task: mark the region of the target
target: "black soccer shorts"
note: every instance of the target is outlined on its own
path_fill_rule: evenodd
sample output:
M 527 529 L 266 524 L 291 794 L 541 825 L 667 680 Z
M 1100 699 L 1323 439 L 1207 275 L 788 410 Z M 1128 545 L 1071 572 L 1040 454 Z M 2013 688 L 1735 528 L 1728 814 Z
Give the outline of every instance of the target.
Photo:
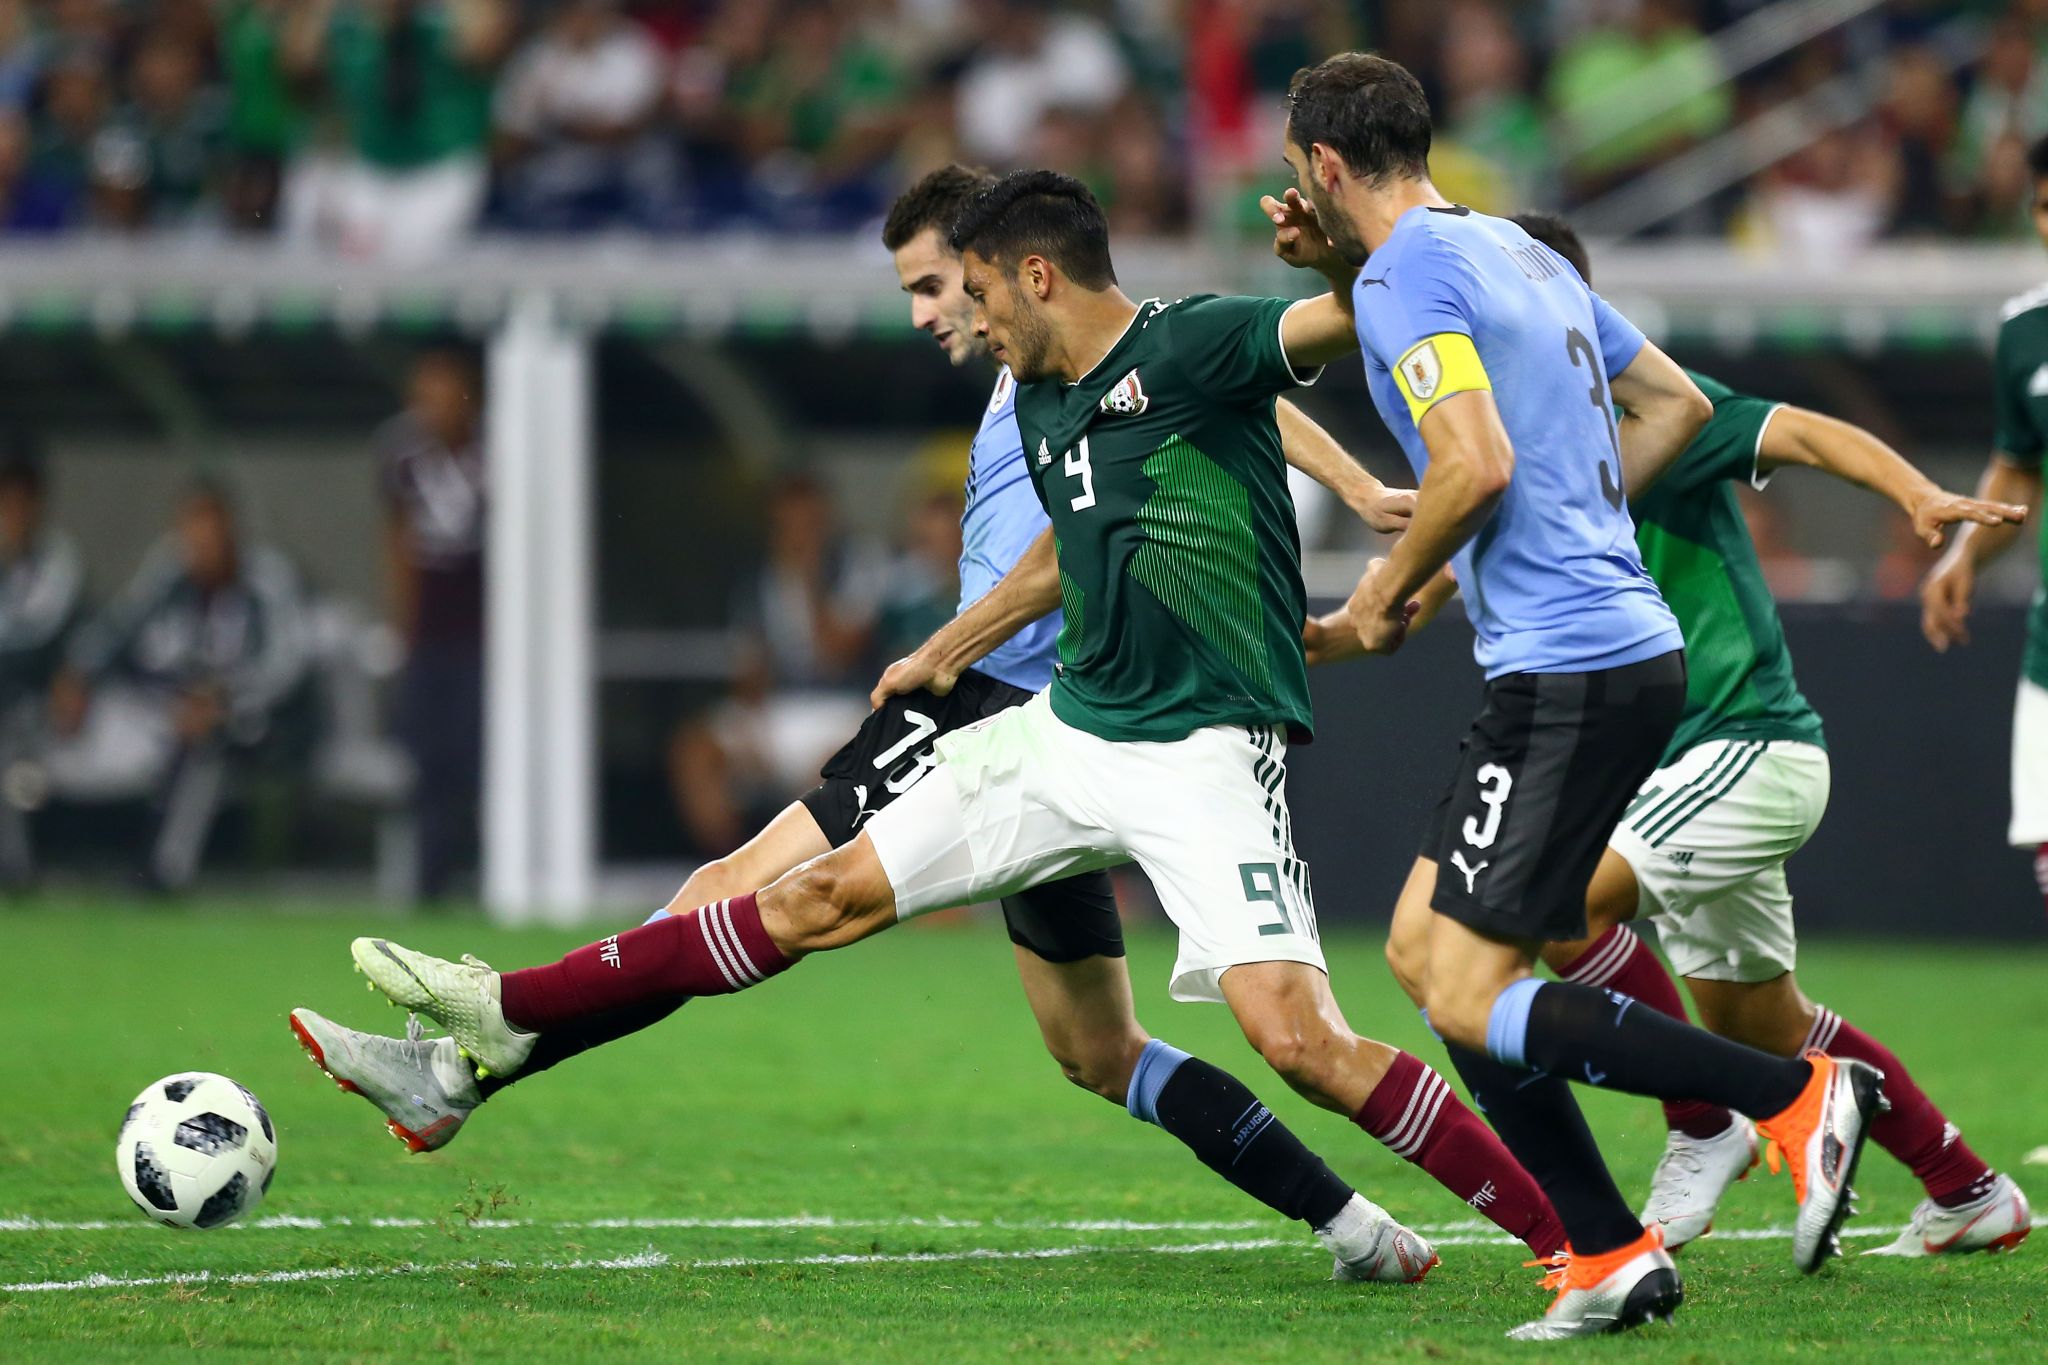
M 933 751 L 936 739 L 1027 701 L 1034 694 L 969 669 L 944 698 L 925 691 L 892 698 L 870 714 L 852 739 L 823 765 L 820 784 L 800 798 L 835 849 L 853 840 L 862 825 L 927 774 L 939 762 Z M 1049 963 L 1071 963 L 1095 956 L 1121 957 L 1126 954 L 1112 884 L 1106 871 L 1079 874 L 1025 890 L 1001 901 L 1010 940 Z
M 1494 678 L 1486 684 L 1483 708 L 1461 745 L 1458 769 L 1427 830 L 1420 854 L 1439 863 L 1432 908 L 1487 935 L 1521 941 L 1568 941 L 1585 937 L 1585 893 L 1611 834 L 1640 786 L 1653 771 L 1683 712 L 1686 678 L 1683 650 L 1623 667 L 1584 673 L 1515 673 Z

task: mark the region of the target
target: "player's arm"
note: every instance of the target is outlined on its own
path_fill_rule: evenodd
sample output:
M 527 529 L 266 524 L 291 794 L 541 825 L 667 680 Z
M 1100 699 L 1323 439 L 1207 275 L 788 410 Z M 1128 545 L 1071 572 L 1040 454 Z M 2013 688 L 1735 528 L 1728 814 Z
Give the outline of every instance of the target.
M 1952 645 L 1969 643 L 1967 623 L 1978 569 L 2008 549 L 2020 534 L 2017 520 L 2002 520 L 1992 524 L 1964 523 L 1921 586 L 1923 634 L 1937 651 L 1946 652 Z M 1990 461 L 1977 487 L 1976 498 L 1992 505 L 2034 506 L 2044 491 L 2040 465 L 2024 463 L 2000 451 Z
M 1282 348 L 1291 366 L 1299 370 L 1317 368 L 1359 350 L 1351 296 L 1358 268 L 1345 260 L 1323 232 L 1312 208 L 1292 187 L 1280 198 L 1262 196 L 1261 206 L 1275 225 L 1274 253 L 1291 266 L 1315 271 L 1330 283 L 1330 293 L 1296 303 L 1283 317 L 1280 330 Z
M 1303 631 L 1303 642 L 1307 663 L 1313 666 L 1356 657 L 1366 652 L 1357 630 L 1353 628 L 1347 607 L 1307 619 Z M 1418 608 L 1407 624 L 1410 633 L 1427 625 L 1457 593 L 1458 585 L 1452 571 L 1446 567 L 1427 583 L 1414 599 Z M 1377 569 L 1384 561 L 1375 559 L 1370 568 Z
M 1514 468 L 1514 451 L 1470 338 L 1450 334 L 1434 338 L 1444 377 L 1437 388 L 1457 384 L 1457 390 L 1431 403 L 1418 419 L 1418 429 L 1429 454 L 1429 465 L 1418 493 L 1416 512 L 1409 528 L 1386 559 L 1373 561 L 1346 608 L 1366 652 L 1390 653 L 1400 647 L 1410 623 L 1421 610 L 1420 591 L 1445 568 L 1453 554 L 1479 532 L 1508 487 Z
M 1713 405 L 1674 360 L 1646 340 L 1634 356 L 1610 381 L 1610 393 L 1619 412 L 1617 426 L 1624 492 L 1631 498 L 1651 486 L 1670 468 L 1712 416 Z
M 1789 465 L 1817 469 L 1876 493 L 1898 506 L 1910 519 L 1919 538 L 1934 548 L 1943 545 L 1948 528 L 1959 524 L 1985 528 L 2019 526 L 2027 517 L 2028 505 L 1955 494 L 1940 487 L 1874 434 L 1851 424 L 1816 412 L 1787 405 L 1771 413 L 1758 446 L 1757 467 L 1760 473 Z
M 1406 529 L 1414 510 L 1415 492 L 1407 489 L 1390 489 L 1362 467 L 1326 430 L 1284 397 L 1276 401 L 1276 418 L 1287 463 L 1331 491 L 1374 530 L 1391 534 Z
M 1059 573 L 1053 532 L 1047 527 L 1012 568 L 990 591 L 937 631 L 913 653 L 891 664 L 870 694 L 871 705 L 878 707 L 889 697 L 924 689 L 942 696 L 950 692 L 963 672 L 1029 624 L 1042 618 L 1060 605 Z

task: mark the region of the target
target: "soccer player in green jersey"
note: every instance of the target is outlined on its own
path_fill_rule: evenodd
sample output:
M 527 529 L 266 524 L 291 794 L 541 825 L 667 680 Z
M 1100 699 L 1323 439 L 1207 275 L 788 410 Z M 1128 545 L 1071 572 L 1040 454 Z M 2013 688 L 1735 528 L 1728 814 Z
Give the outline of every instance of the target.
M 552 964 L 513 973 L 434 959 L 373 938 L 356 941 L 355 959 L 380 991 L 441 1023 L 484 1069 L 512 1075 L 551 1033 L 668 997 L 728 994 L 760 984 L 810 953 L 845 946 L 930 910 L 999 899 L 1054 879 L 1132 862 L 1143 866 L 1182 937 L 1173 995 L 1229 1003 L 1251 1043 L 1295 1090 L 1353 1120 L 1534 1246 L 1553 1252 L 1563 1239 L 1552 1209 L 1500 1141 L 1416 1058 L 1351 1032 L 1327 982 L 1306 869 L 1294 850 L 1284 790 L 1286 748 L 1311 722 L 1300 628 L 1305 602 L 1275 399 L 1356 346 L 1347 289 L 1302 301 L 1207 297 L 1135 303 L 1117 289 L 1102 211 L 1082 184 L 1048 172 L 1017 172 L 970 201 L 951 236 L 990 356 L 1013 373 L 1024 463 L 1052 527 L 1001 582 L 886 676 L 877 696 L 949 691 L 962 672 L 1022 626 L 1064 606 L 1059 665 L 1047 692 L 938 739 L 936 766 L 839 846 L 763 888 L 612 936 Z M 1437 1259 L 1426 1242 L 1356 1193 L 1318 1233 L 1338 1256 L 1341 1278 L 1418 1281 Z M 1133 1115 L 1156 1122 L 1163 1088 L 1186 1059 L 1154 1040 L 1135 1061 L 1126 1098 Z M 1227 1166 L 1278 1127 L 1264 1107 L 1249 1103 L 1216 1133 L 1212 1165 Z M 1509 1205 L 1526 1211 L 1526 1228 L 1505 1217 Z M 1302 1151 L 1303 1178 L 1323 1167 Z
M 1996 343 L 1994 453 L 1978 486 L 1979 497 L 2038 506 L 2043 492 L 2042 461 L 2048 450 L 2048 284 L 2015 296 L 2004 305 Z M 2011 813 L 2008 834 L 2012 846 L 2033 851 L 2037 886 L 2048 899 L 2048 553 L 2041 554 L 2044 584 L 2034 597 L 2015 706 L 2010 763 Z M 1938 652 L 1968 642 L 1967 620 L 1979 569 L 2011 547 L 2021 534 L 2015 525 L 1964 527 L 1922 585 L 1923 633 Z M 2044 243 L 2048 245 L 2048 136 L 2029 147 L 2033 225 Z
M 1618 992 L 1682 1019 L 1686 1011 L 1669 972 L 1625 924 L 1640 915 L 1651 919 L 1710 1030 L 1760 1049 L 1796 1057 L 1813 1047 L 1882 1069 L 1891 1110 L 1872 1124 L 1871 1136 L 1920 1178 L 1928 1194 L 1899 1238 L 1876 1254 L 1916 1256 L 2008 1249 L 2030 1229 L 2029 1204 L 2015 1183 L 1979 1159 L 1884 1044 L 1803 995 L 1795 979 L 1796 935 L 1784 862 L 1811 837 L 1826 807 L 1831 773 L 1820 718 L 1798 689 L 1783 630 L 1734 490 L 1738 481 L 1761 489 L 1781 467 L 1809 467 L 1872 490 L 1899 506 L 1925 542 L 1939 545 L 1950 527 L 2017 526 L 2027 508 L 1947 493 L 1869 432 L 1814 412 L 1737 393 L 1707 376 L 1692 376 L 1715 405 L 1710 421 L 1654 484 L 1627 489 L 1644 563 L 1682 626 L 1690 663 L 1684 712 L 1668 748 L 1611 838 L 1588 891 L 1587 939 L 1545 945 L 1544 960 L 1564 980 Z M 1670 1131 L 1643 1216 L 1674 1249 L 1708 1231 L 1721 1195 L 1758 1162 L 1755 1125 L 1722 1106 L 1680 1101 L 1664 1104 Z M 1523 214 L 1513 220 L 1591 281 L 1588 256 L 1570 225 L 1550 215 Z M 1319 643 L 1339 640 L 1347 631 L 1316 632 Z

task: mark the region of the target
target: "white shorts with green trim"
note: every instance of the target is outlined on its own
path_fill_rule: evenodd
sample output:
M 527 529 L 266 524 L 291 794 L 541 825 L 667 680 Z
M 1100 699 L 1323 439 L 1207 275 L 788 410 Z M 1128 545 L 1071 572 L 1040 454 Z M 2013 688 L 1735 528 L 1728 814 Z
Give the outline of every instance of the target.
M 2011 811 L 2008 838 L 2013 846 L 2031 850 L 2048 841 L 2048 689 L 2023 677 L 2019 684 L 2015 703 L 2010 766 Z
M 1285 737 L 1271 727 L 1212 726 L 1172 742 L 1111 742 L 1065 724 L 1042 693 L 1027 703 L 945 736 L 936 745 L 941 764 L 864 826 L 895 892 L 899 920 L 957 905 L 996 900 L 1033 885 L 1077 872 L 1135 862 L 1145 871 L 1181 938 L 1170 989 L 1175 999 L 1221 1001 L 1220 978 L 1231 967 L 1266 961 L 1296 961 L 1324 969 L 1307 868 L 1294 853 L 1285 790 Z
M 1831 787 L 1827 751 L 1811 743 L 1781 740 L 1717 740 L 1697 745 L 1648 778 L 1609 843 L 1633 868 L 1640 888 L 1639 914 L 1652 920 L 1675 971 L 1682 976 L 1720 981 L 1759 983 L 1795 969 L 1796 935 L 1784 864 L 1810 837 L 1823 816 Z

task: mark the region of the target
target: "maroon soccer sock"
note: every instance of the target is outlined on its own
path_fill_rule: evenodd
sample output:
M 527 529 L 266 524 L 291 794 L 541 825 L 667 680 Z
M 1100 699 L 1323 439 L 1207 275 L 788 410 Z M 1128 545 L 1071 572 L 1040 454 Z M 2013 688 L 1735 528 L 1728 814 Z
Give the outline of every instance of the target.
M 1993 1172 L 1963 1141 L 1960 1134 L 1910 1077 L 1903 1063 L 1884 1045 L 1824 1007 L 1817 1007 L 1815 1020 L 1801 1052 L 1813 1047 L 1832 1056 L 1864 1061 L 1884 1071 L 1883 1091 L 1892 1108 L 1873 1122 L 1869 1133 L 1878 1144 L 1912 1170 L 1935 1202 L 1954 1206 L 1987 1192 Z
M 656 1000 L 735 993 L 764 981 L 792 966 L 764 929 L 753 893 L 648 923 L 576 950 L 554 964 L 502 974 L 501 999 L 506 1020 L 519 1029 L 543 1033 L 597 1016 Z
M 1458 1098 L 1441 1075 L 1413 1055 L 1402 1051 L 1352 1120 L 1397 1155 L 1417 1165 L 1505 1231 L 1525 1242 L 1536 1256 L 1546 1257 L 1562 1248 L 1567 1237 L 1547 1197 L 1489 1127 Z
M 1688 1016 L 1676 983 L 1659 958 L 1625 925 L 1615 925 L 1559 974 L 1563 981 L 1610 990 L 1633 998 L 1668 1016 L 1688 1022 Z M 1668 1128 L 1704 1140 L 1725 1133 L 1734 1118 L 1728 1109 L 1697 1101 L 1664 1101 L 1663 1106 Z

